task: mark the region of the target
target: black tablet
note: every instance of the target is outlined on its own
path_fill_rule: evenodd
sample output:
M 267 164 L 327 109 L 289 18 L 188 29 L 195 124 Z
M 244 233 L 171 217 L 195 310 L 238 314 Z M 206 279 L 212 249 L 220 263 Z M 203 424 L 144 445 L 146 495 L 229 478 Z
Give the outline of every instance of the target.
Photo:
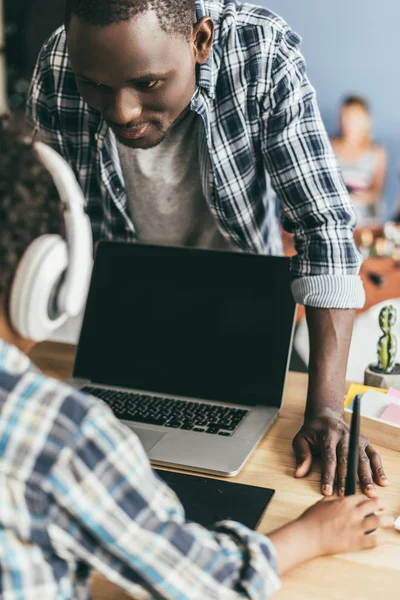
M 228 519 L 242 523 L 251 529 L 255 530 L 260 522 L 266 509 L 276 490 L 271 489 L 235 483 L 223 480 L 207 478 L 202 476 L 194 476 L 180 473 L 154 469 L 157 474 L 175 491 L 185 509 L 187 520 L 196 522 L 206 527 L 210 527 L 216 522 Z

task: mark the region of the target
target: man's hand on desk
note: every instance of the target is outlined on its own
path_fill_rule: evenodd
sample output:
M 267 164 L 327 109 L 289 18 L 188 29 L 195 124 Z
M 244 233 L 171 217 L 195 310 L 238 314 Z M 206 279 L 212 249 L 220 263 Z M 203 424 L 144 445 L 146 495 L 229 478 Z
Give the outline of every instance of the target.
M 332 495 L 336 485 L 338 495 L 344 495 L 347 466 L 349 435 L 349 428 L 343 418 L 343 414 L 327 408 L 306 420 L 302 428 L 293 441 L 293 448 L 296 455 L 297 465 L 295 476 L 301 478 L 305 476 L 310 472 L 314 456 L 321 456 L 321 485 L 322 493 L 327 496 Z M 380 457 L 365 437 L 360 436 L 360 453 L 359 476 L 362 492 L 370 497 L 376 496 L 376 492 L 373 481 L 384 487 L 389 484 L 385 474 Z
M 327 496 L 332 496 L 336 481 L 339 493 L 343 493 L 344 485 L 347 469 L 347 460 L 349 436 L 349 429 L 343 418 L 346 370 L 355 310 L 323 309 L 306 307 L 306 312 L 310 343 L 309 380 L 307 403 L 303 426 L 293 441 L 293 447 L 297 460 L 296 477 L 303 477 L 310 472 L 314 456 L 321 456 L 321 479 L 322 493 Z M 373 480 L 380 485 L 385 486 L 389 484 L 384 472 L 380 458 L 367 439 L 362 437 L 360 441 L 360 456 L 359 477 L 362 490 L 368 497 L 376 496 Z

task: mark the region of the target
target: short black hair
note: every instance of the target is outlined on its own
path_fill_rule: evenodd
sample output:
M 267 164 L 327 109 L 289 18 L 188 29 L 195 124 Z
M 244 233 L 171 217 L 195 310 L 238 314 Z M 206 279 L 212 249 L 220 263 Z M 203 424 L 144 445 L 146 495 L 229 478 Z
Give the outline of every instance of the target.
M 153 9 L 159 18 L 160 26 L 165 32 L 174 35 L 181 35 L 189 39 L 194 24 L 196 11 L 195 0 L 66 0 L 65 25 L 67 29 L 72 15 L 76 16 L 79 20 L 95 25 L 105 26 L 127 20 Z
M 355 95 L 350 95 L 346 97 L 345 97 L 342 103 L 343 108 L 344 107 L 355 106 L 359 106 L 363 108 L 367 113 L 370 113 L 370 108 L 369 104 L 367 100 L 361 96 Z
M 40 161 L 32 143 L 32 135 L 20 119 L 0 118 L 0 296 L 5 296 L 6 303 L 17 267 L 25 251 L 32 242 L 43 234 L 57 234 L 64 235 L 64 222 L 60 199 L 50 174 Z

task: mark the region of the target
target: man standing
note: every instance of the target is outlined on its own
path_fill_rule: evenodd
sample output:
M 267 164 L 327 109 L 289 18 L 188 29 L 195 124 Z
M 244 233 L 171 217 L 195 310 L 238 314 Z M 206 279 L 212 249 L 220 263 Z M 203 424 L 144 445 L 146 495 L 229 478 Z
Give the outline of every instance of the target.
M 67 0 L 66 25 L 55 32 L 40 52 L 27 108 L 35 126 L 47 134 L 48 140 L 71 164 L 85 193 L 95 239 L 133 240 L 271 254 L 282 251 L 273 190 L 279 195 L 284 230 L 294 233 L 297 255 L 292 261 L 294 300 L 306 305 L 310 339 L 310 382 L 304 425 L 293 443 L 298 462 L 296 476 L 303 477 L 311 470 L 313 454 L 322 454 L 322 493 L 331 496 L 336 482 L 339 493 L 344 493 L 348 431 L 343 419 L 344 380 L 355 309 L 363 305 L 364 294 L 359 276 L 360 259 L 353 242 L 354 214 L 326 134 L 299 49 L 300 39 L 281 18 L 265 9 L 228 0 Z M 375 495 L 373 476 L 379 485 L 388 484 L 378 455 L 364 438 L 360 452 L 360 482 L 366 495 Z

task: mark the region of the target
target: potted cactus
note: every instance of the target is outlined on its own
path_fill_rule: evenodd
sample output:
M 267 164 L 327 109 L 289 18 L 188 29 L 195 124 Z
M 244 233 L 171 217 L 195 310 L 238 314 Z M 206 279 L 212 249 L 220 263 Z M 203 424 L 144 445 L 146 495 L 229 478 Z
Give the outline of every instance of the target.
M 400 364 L 396 363 L 397 344 L 397 340 L 393 330 L 397 317 L 397 312 L 394 306 L 390 305 L 383 308 L 380 313 L 379 318 L 379 324 L 383 334 L 379 339 L 377 348 L 378 362 L 376 365 L 371 365 L 365 370 L 364 381 L 365 385 L 384 388 L 388 388 L 393 387 L 400 390 Z

